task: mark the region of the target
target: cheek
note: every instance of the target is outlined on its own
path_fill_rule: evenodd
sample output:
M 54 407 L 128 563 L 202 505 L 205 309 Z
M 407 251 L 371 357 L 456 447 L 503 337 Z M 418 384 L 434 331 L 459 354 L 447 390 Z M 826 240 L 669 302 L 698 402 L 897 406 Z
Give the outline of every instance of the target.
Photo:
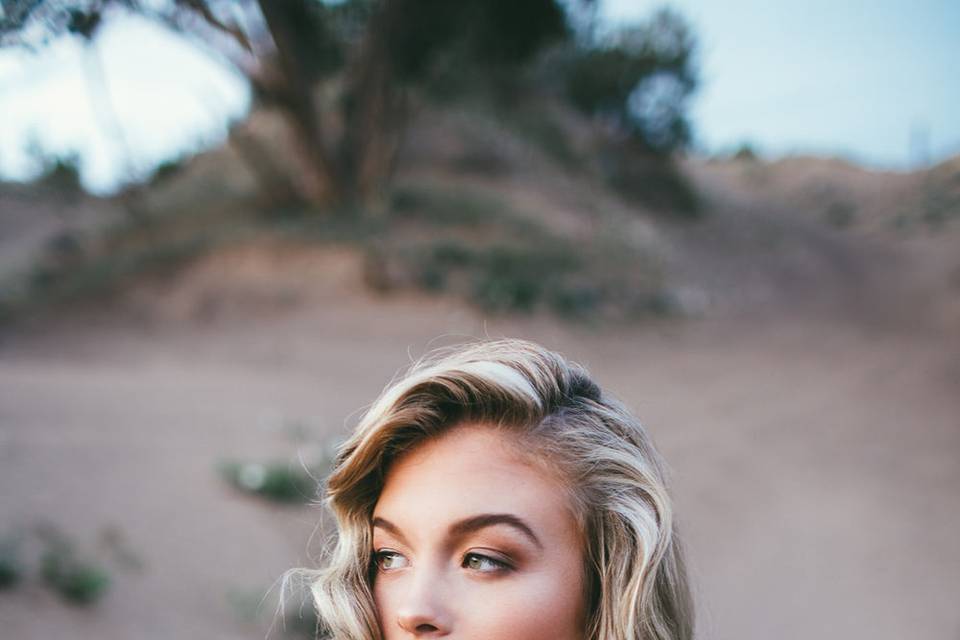
M 582 640 L 585 605 L 580 572 L 578 568 L 568 570 L 531 572 L 498 579 L 476 579 L 456 573 L 433 583 L 435 587 L 431 593 L 413 597 L 429 600 L 431 610 L 442 612 L 452 624 L 453 636 L 466 640 Z M 404 636 L 397 624 L 398 613 L 408 607 L 413 585 L 408 582 L 413 576 L 380 576 L 373 585 L 373 595 L 385 637 L 390 640 Z
M 563 576 L 556 574 L 532 574 L 510 584 L 504 583 L 500 586 L 476 591 L 476 597 L 471 608 L 463 613 L 464 630 L 468 632 L 470 638 L 486 638 L 490 640 L 582 640 L 582 624 L 584 608 L 583 595 L 577 576 Z
M 375 578 L 372 587 L 372 592 L 375 608 L 383 631 L 387 631 L 388 626 L 385 622 L 395 620 L 398 603 L 394 601 L 394 596 L 397 592 L 396 588 L 384 583 L 382 579 Z
M 404 581 L 400 579 L 383 579 L 379 577 L 374 580 L 372 591 L 374 604 L 383 640 L 394 640 L 408 635 L 399 625 L 398 620 L 401 610 L 409 604 L 405 599 L 405 595 L 409 595 L 409 588 L 405 587 Z

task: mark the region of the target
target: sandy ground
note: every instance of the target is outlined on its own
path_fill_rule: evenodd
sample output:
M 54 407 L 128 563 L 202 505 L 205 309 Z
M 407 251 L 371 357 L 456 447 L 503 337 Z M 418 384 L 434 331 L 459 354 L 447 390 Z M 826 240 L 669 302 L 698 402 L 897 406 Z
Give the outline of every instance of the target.
M 110 321 L 95 313 L 78 313 L 7 338 L 0 352 L 0 518 L 7 528 L 45 518 L 90 544 L 105 525 L 117 528 L 144 565 L 139 571 L 116 569 L 110 595 L 90 611 L 65 606 L 33 582 L 0 598 L 0 624 L 8 638 L 262 638 L 269 609 L 252 623 L 237 602 L 255 602 L 288 567 L 310 565 L 309 536 L 321 518 L 320 509 L 270 507 L 233 494 L 217 477 L 214 466 L 224 458 L 295 460 L 298 448 L 282 425 L 297 420 L 322 438 L 336 438 L 400 367 L 429 347 L 484 335 L 529 337 L 586 364 L 600 381 L 637 409 L 673 466 L 678 504 L 690 552 L 700 616 L 699 638 L 748 639 L 830 637 L 884 639 L 960 637 L 960 537 L 960 357 L 956 342 L 942 336 L 899 331 L 793 313 L 747 322 L 740 318 L 604 330 L 569 327 L 548 319 L 488 320 L 453 302 L 411 297 L 382 300 L 359 294 L 293 312 L 236 314 L 195 323 Z
M 128 293 L 122 314 L 91 304 L 0 334 L 0 535 L 52 522 L 102 559 L 114 578 L 109 595 L 89 610 L 62 604 L 33 577 L 0 597 L 0 637 L 17 639 L 264 638 L 271 618 L 276 582 L 287 568 L 311 565 L 324 535 L 311 536 L 324 518 L 319 507 L 275 507 L 234 493 L 215 472 L 222 459 L 308 461 L 343 434 L 395 373 L 427 349 L 477 336 L 531 338 L 588 366 L 601 384 L 621 397 L 642 417 L 670 463 L 696 591 L 701 640 L 748 640 L 831 638 L 883 640 L 960 638 L 960 262 L 955 240 L 916 237 L 897 246 L 860 240 L 856 250 L 800 221 L 756 224 L 766 217 L 732 206 L 730 211 L 691 230 L 666 232 L 681 256 L 695 250 L 700 262 L 677 265 L 689 282 L 708 283 L 704 299 L 727 301 L 700 319 L 649 322 L 632 328 L 578 328 L 545 317 L 489 319 L 456 302 L 413 295 L 379 298 L 362 291 L 357 261 L 349 254 L 287 260 L 283 274 L 242 253 L 195 266 L 177 281 Z M 105 528 L 113 529 L 140 563 L 120 562 L 101 539 Z M 282 293 L 298 279 L 312 282 L 306 297 Z M 728 224 L 734 209 L 750 223 Z M 37 545 L 26 544 L 27 560 L 33 563 Z M 750 229 L 751 239 L 736 238 L 736 230 Z

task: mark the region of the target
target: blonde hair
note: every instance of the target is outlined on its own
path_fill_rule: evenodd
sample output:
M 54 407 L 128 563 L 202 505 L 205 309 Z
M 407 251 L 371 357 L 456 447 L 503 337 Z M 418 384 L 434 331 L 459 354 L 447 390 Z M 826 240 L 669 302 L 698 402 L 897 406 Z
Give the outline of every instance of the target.
M 581 524 L 589 592 L 586 640 L 690 640 L 693 635 L 693 608 L 663 462 L 643 427 L 620 402 L 601 390 L 582 367 L 531 342 L 504 338 L 435 351 L 414 364 L 403 377 L 389 385 L 368 410 L 349 439 L 341 446 L 327 484 L 326 502 L 336 519 L 339 534 L 325 565 L 311 584 L 322 627 L 336 640 L 380 640 L 381 634 L 371 592 L 371 517 L 389 465 L 399 455 L 463 422 L 480 423 L 510 431 L 565 477 L 574 493 L 573 507 Z

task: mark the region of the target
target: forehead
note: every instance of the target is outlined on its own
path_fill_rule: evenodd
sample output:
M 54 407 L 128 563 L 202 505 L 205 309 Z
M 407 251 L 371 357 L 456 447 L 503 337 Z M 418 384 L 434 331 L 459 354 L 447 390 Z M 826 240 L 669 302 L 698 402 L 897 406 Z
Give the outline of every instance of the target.
M 434 525 L 439 526 L 480 513 L 511 513 L 551 528 L 566 524 L 557 520 L 569 517 L 568 497 L 563 484 L 542 466 L 533 464 L 519 449 L 519 443 L 513 436 L 500 430 L 478 425 L 465 425 L 454 429 L 439 438 L 425 442 L 400 458 L 389 469 L 374 514 L 400 524 L 425 528 Z

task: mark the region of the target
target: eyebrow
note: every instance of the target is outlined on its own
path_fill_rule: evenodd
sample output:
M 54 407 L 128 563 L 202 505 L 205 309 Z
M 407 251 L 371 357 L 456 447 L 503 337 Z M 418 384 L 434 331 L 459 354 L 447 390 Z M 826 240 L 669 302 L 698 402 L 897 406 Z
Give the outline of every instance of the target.
M 502 513 L 500 514 L 481 514 L 458 521 L 449 528 L 452 535 L 461 536 L 489 527 L 497 525 L 507 525 L 521 532 L 542 550 L 543 546 L 528 524 L 516 515 Z
M 398 538 L 400 541 L 409 546 L 409 543 L 401 531 L 396 525 L 385 519 L 380 517 L 375 517 L 372 521 L 372 527 L 384 529 L 384 530 Z
M 460 520 L 451 525 L 449 529 L 450 536 L 459 537 L 493 526 L 500 525 L 510 526 L 524 535 L 539 549 L 543 549 L 543 545 L 530 526 L 522 519 L 512 514 L 504 513 L 492 513 L 488 514 L 480 514 Z M 380 517 L 374 517 L 371 526 L 380 528 L 394 535 L 405 544 L 409 544 L 398 527 L 390 521 Z

